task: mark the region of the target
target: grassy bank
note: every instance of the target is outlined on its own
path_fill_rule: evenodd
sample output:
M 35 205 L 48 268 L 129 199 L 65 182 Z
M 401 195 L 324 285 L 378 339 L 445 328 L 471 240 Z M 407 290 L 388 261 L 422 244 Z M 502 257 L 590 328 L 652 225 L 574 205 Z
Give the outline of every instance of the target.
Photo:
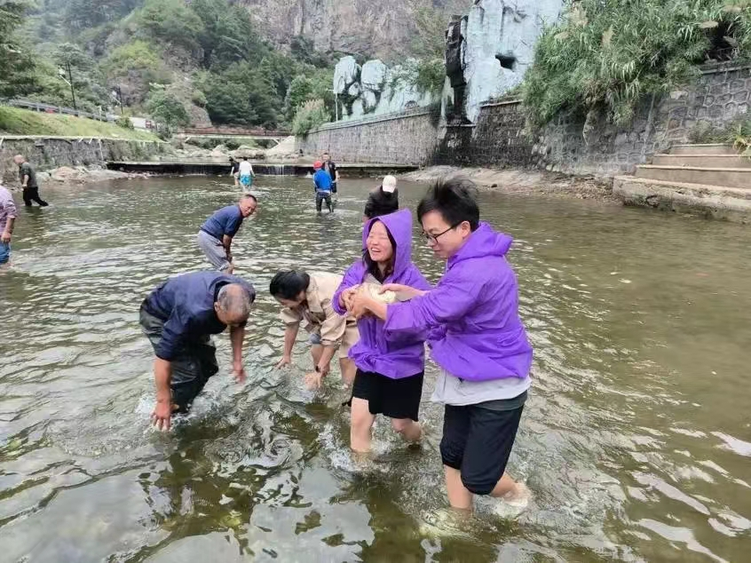
M 70 115 L 41 113 L 7 106 L 0 106 L 0 134 L 17 135 L 38 135 L 84 137 L 109 137 L 127 140 L 137 140 L 154 141 L 159 139 L 154 135 L 144 131 L 137 131 L 120 127 L 114 124 Z

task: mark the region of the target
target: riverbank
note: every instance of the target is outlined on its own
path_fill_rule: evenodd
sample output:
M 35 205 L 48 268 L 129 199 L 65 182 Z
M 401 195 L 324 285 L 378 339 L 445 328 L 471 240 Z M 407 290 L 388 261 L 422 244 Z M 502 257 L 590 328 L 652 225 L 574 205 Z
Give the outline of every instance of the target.
M 511 195 L 540 195 L 602 201 L 615 203 L 620 201 L 612 194 L 612 183 L 591 177 L 572 176 L 539 170 L 523 170 L 519 169 L 497 170 L 485 168 L 466 168 L 450 166 L 434 166 L 400 175 L 403 180 L 419 182 L 432 182 L 453 175 L 462 175 L 473 181 L 480 189 L 491 190 Z

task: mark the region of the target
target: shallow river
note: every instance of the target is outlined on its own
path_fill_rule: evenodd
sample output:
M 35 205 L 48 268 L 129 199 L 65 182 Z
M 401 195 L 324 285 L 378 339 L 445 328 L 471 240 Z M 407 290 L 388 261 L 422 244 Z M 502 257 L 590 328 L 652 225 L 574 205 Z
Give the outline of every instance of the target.
M 255 284 L 260 293 L 247 338 L 248 383 L 238 387 L 229 375 L 229 343 L 225 334 L 217 338 L 221 368 L 187 418 L 170 435 L 149 430 L 148 419 L 153 403 L 152 352 L 137 323 L 137 309 L 146 292 L 168 276 L 206 267 L 193 240 L 200 224 L 213 210 L 234 200 L 235 190 L 225 179 L 189 178 L 124 181 L 43 191 L 53 207 L 21 211 L 14 242 L 14 268 L 0 277 L 0 562 L 371 561 L 748 561 L 751 550 L 751 229 L 588 202 L 484 194 L 484 218 L 517 238 L 511 257 L 520 281 L 523 317 L 536 350 L 534 385 L 509 469 L 535 492 L 532 504 L 519 514 L 493 502 L 480 502 L 476 519 L 461 524 L 439 517 L 445 505 L 439 449 L 442 410 L 428 401 L 436 368 L 430 366 L 421 413 L 429 432 L 422 449 L 409 449 L 396 440 L 384 420 L 376 426 L 376 460 L 362 467 L 347 452 L 348 418 L 339 405 L 344 391 L 333 380 L 322 396 L 306 391 L 300 381 L 310 362 L 303 341 L 296 346 L 296 370 L 274 371 L 284 334 L 267 284 L 277 268 L 294 266 L 341 272 L 359 255 L 361 210 L 372 181 L 345 181 L 336 215 L 315 217 L 309 179 L 260 178 L 260 212 L 242 227 L 235 246 L 239 272 Z M 415 261 L 435 281 L 442 265 L 418 242 Z M 425 187 L 401 185 L 402 202 L 413 207 Z

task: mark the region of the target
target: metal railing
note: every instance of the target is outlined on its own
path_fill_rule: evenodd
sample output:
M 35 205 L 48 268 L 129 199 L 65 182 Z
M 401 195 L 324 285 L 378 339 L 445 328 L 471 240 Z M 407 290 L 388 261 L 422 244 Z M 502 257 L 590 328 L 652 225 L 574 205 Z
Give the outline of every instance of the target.
M 258 137 L 285 137 L 292 134 L 288 131 L 281 130 L 251 129 L 223 128 L 183 128 L 178 130 L 179 134 L 195 136 L 201 135 L 212 136 L 235 136 Z
M 0 102 L 4 105 L 40 112 L 49 113 L 57 113 L 70 115 L 92 119 L 106 122 L 115 119 L 112 115 L 112 119 L 104 112 L 97 114 L 65 107 L 63 107 L 27 100 L 19 99 L 1 100 Z

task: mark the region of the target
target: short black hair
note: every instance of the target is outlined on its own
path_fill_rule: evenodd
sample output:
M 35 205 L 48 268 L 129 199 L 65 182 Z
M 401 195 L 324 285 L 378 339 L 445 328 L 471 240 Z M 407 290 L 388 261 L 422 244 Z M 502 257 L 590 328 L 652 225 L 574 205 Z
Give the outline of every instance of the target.
M 479 206 L 477 201 L 478 191 L 474 182 L 464 177 L 456 176 L 437 181 L 428 190 L 417 207 L 417 219 L 421 222 L 424 215 L 432 211 L 437 211 L 447 223 L 453 226 L 457 226 L 465 221 L 469 222 L 472 232 L 479 227 L 480 215 Z
M 270 283 L 270 293 L 277 298 L 292 300 L 296 299 L 300 292 L 308 290 L 310 282 L 310 276 L 303 271 L 297 270 L 291 270 L 289 271 L 281 270 L 273 277 Z

